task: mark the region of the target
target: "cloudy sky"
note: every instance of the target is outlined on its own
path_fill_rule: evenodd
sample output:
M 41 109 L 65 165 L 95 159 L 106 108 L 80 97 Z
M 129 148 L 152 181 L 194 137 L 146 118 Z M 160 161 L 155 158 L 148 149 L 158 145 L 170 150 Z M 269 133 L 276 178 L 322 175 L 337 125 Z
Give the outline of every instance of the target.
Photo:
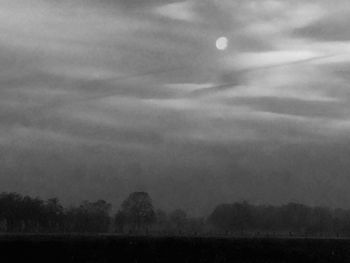
M 208 213 L 217 203 L 246 200 L 255 203 L 279 204 L 294 201 L 308 204 L 350 208 L 350 84 L 350 5 L 347 0 L 190 0 L 186 1 L 168 0 L 0 0 L 0 191 L 15 191 L 45 198 L 57 196 L 66 203 L 104 198 L 117 206 L 131 191 L 148 190 L 157 206 L 165 209 L 182 208 L 195 215 Z M 227 37 L 229 46 L 224 50 L 218 50 L 215 44 L 218 37 Z

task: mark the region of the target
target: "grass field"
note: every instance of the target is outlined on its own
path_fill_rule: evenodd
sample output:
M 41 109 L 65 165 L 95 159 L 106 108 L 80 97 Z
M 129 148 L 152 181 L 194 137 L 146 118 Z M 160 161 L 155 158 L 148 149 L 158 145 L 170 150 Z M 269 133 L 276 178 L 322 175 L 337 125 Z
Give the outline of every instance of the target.
M 152 237 L 131 237 L 107 235 L 1 235 L 0 240 L 0 262 L 156 262 L 174 262 L 178 263 L 189 262 L 277 262 L 350 262 L 350 240 L 346 239 L 273 239 L 263 238 L 259 239 L 235 238 Z

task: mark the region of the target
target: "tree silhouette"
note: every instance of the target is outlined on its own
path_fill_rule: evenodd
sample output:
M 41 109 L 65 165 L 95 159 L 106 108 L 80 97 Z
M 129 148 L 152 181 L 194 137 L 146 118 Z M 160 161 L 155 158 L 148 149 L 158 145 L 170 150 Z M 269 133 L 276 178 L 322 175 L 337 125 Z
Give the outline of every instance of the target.
M 187 221 L 187 216 L 186 212 L 180 209 L 177 209 L 175 210 L 169 214 L 169 218 L 172 226 L 174 227 L 176 231 L 180 233 L 184 231 L 186 227 Z
M 124 214 L 127 221 L 131 225 L 133 230 L 139 231 L 145 229 L 151 224 L 155 222 L 155 214 L 150 196 L 145 192 L 135 192 L 130 194 L 128 198 L 122 203 L 122 207 L 121 212 Z
M 119 233 L 123 233 L 124 232 L 124 228 L 126 224 L 127 223 L 125 214 L 121 211 L 119 210 L 116 214 L 114 218 L 114 221 L 115 231 Z
M 66 227 L 67 231 L 72 232 L 95 232 L 93 233 L 107 232 L 109 228 L 110 222 L 110 218 L 109 213 L 111 208 L 110 204 L 103 200 L 99 200 L 95 202 L 83 201 L 79 207 L 71 207 L 66 213 Z
M 51 198 L 46 201 L 45 208 L 45 216 L 46 224 L 47 226 L 50 231 L 58 232 L 62 231 L 64 222 L 64 209 L 57 198 Z
M 166 231 L 169 227 L 168 216 L 166 212 L 160 209 L 157 209 L 155 213 L 155 218 L 156 216 L 155 222 L 156 220 L 157 230 L 160 231 Z

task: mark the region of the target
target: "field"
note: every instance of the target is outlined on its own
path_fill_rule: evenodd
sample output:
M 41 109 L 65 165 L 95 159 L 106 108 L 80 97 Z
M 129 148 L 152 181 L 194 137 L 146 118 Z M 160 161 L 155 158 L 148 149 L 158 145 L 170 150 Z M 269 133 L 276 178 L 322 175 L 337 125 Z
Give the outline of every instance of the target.
M 258 239 L 238 238 L 162 237 L 131 237 L 107 235 L 1 235 L 0 240 L 0 262 L 120 262 L 174 262 L 178 263 L 193 262 L 274 262 L 278 263 L 287 262 L 350 262 L 350 239 L 272 239 L 264 238 Z

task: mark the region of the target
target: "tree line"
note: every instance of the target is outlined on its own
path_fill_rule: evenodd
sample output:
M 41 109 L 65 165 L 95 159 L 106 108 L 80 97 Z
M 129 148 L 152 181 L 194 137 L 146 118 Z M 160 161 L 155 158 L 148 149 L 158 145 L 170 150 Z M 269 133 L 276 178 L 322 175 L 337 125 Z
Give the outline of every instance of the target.
M 28 233 L 106 233 L 139 234 L 198 235 L 216 235 L 220 234 L 233 235 L 257 235 L 270 234 L 279 235 L 283 234 L 294 235 L 307 235 L 311 236 L 322 235 L 333 235 L 350 236 L 350 210 L 338 209 L 332 209 L 321 207 L 310 207 L 302 204 L 292 203 L 280 206 L 253 205 L 245 202 L 218 205 L 207 218 L 197 218 L 189 217 L 182 209 L 176 209 L 168 213 L 160 209 L 155 209 L 148 193 L 144 192 L 133 192 L 122 203 L 119 210 L 112 215 L 112 205 L 104 200 L 98 200 L 94 202 L 84 201 L 76 206 L 64 207 L 57 198 L 44 200 L 14 193 L 0 193 L 0 232 L 17 233 L 21 232 Z
M 2 193 L 0 196 L 0 232 L 31 232 L 35 233 L 40 232 L 104 232 L 108 231 L 110 223 L 110 214 L 111 205 L 102 199 L 95 202 L 84 201 L 79 206 L 66 208 L 62 206 L 57 198 L 49 199 L 45 201 L 39 198 L 33 198 L 29 196 L 25 196 L 15 193 Z
M 208 218 L 208 222 L 221 231 L 239 233 L 256 233 L 254 234 L 265 233 L 310 236 L 324 235 L 335 236 L 350 236 L 350 210 L 338 209 L 332 209 L 324 207 L 311 207 L 297 203 L 290 203 L 280 206 L 252 205 L 246 202 L 240 202 L 242 203 L 224 204 L 217 206 Z
M 200 232 L 199 228 L 203 223 L 200 219 L 188 218 L 186 213 L 180 209 L 176 209 L 169 214 L 159 209 L 155 210 L 151 199 L 147 192 L 136 192 L 131 194 L 125 199 L 117 213 L 111 216 L 112 205 L 104 200 L 98 200 L 94 202 L 84 201 L 80 204 L 76 206 L 64 207 L 57 198 L 52 198 L 47 200 L 43 200 L 37 197 L 24 196 L 17 193 L 0 193 L 0 232 L 6 233 L 104 233 L 115 232 L 123 234 L 144 233 L 158 232 L 159 233 L 183 233 L 191 231 Z

